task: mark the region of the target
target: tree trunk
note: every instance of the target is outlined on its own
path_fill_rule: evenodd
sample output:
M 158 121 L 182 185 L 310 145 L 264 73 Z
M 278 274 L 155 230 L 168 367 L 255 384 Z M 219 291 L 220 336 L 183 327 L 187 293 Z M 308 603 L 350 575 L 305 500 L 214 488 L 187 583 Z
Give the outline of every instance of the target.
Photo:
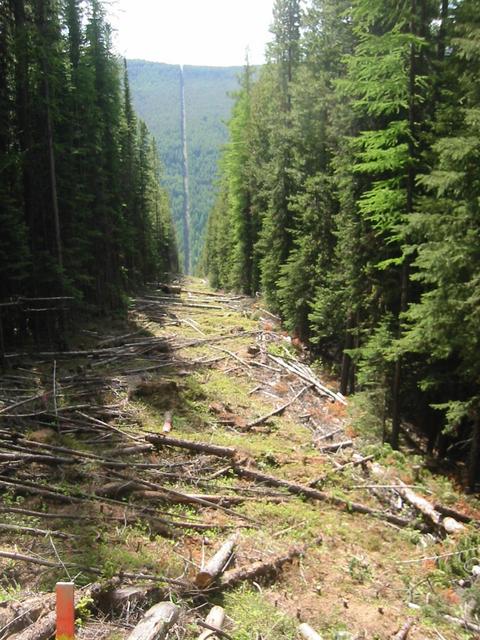
M 355 324 L 354 314 L 350 313 L 347 322 L 344 346 L 342 357 L 342 359 L 340 389 L 340 393 L 345 396 L 348 394 L 348 389 L 350 377 L 350 371 L 352 364 L 351 356 L 346 352 L 353 347 L 353 340 L 352 329 L 354 328 Z
M 476 415 L 473 422 L 472 438 L 469 455 L 468 470 L 468 484 L 470 492 L 476 492 L 479 490 L 480 480 L 480 419 L 478 415 Z

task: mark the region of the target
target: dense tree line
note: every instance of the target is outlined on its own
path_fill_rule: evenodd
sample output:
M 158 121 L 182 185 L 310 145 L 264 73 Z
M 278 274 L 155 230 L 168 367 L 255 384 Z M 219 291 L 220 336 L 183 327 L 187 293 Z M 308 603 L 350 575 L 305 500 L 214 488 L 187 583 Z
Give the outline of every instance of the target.
M 176 266 L 176 249 L 167 196 L 160 184 L 161 171 L 155 144 L 143 122 L 139 121 L 133 110 L 127 73 L 112 51 L 110 29 L 100 0 L 0 0 L 0 303 L 15 297 L 71 296 L 82 302 L 84 308 L 106 313 L 124 307 L 126 292 Z
M 215 286 L 237 289 L 250 294 L 261 291 L 289 328 L 321 354 L 338 365 L 343 394 L 357 391 L 391 446 L 397 449 L 403 420 L 415 423 L 428 436 L 430 451 L 468 458 L 469 486 L 474 490 L 480 481 L 480 366 L 478 356 L 480 329 L 480 0 L 311 0 L 302 7 L 299 0 L 276 0 L 268 62 L 255 79 L 246 66 L 230 124 L 230 141 L 224 152 L 219 196 L 209 221 L 204 267 Z

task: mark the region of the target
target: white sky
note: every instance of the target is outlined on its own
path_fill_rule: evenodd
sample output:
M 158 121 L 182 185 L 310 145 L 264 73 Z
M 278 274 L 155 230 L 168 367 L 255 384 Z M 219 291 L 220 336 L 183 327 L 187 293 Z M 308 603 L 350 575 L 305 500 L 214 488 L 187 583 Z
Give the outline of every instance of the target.
M 116 31 L 115 42 L 117 52 L 128 58 L 137 58 L 158 62 L 210 66 L 226 66 L 243 65 L 247 46 L 249 50 L 249 59 L 252 64 L 260 64 L 264 62 L 265 45 L 270 39 L 269 27 L 272 21 L 273 0 L 113 0 L 110 5 L 109 20 Z

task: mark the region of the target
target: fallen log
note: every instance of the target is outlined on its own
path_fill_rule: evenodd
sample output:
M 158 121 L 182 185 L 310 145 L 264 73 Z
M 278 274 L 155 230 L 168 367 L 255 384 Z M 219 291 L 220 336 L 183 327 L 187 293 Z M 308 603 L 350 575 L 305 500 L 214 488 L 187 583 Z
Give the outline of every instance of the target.
M 414 619 L 410 619 L 406 621 L 406 622 L 399 630 L 399 631 L 392 636 L 392 640 L 407 640 L 409 634 L 412 628 L 414 623 Z
M 61 493 L 35 487 L 26 482 L 23 484 L 11 478 L 9 482 L 0 478 L 0 487 L 6 487 L 10 489 L 14 488 L 18 493 L 25 493 L 42 496 L 43 497 L 62 502 L 81 502 L 82 500 L 78 497 L 66 495 Z
M 430 502 L 410 489 L 405 483 L 398 479 L 397 481 L 399 486 L 395 490 L 410 504 L 424 516 L 436 527 L 448 534 L 454 534 L 462 531 L 466 528 L 453 518 L 448 516 L 444 518 L 440 512 L 436 510 Z
M 344 441 L 321 446 L 317 448 L 322 453 L 332 452 L 336 452 L 342 449 L 348 448 L 353 446 L 353 440 Z
M 97 567 L 85 566 L 75 563 L 64 562 L 47 560 L 23 554 L 0 550 L 0 558 L 3 558 L 20 562 L 24 562 L 52 568 L 72 568 L 99 576 L 104 575 L 104 570 Z M 145 580 L 157 582 L 162 582 L 179 587 L 186 589 L 191 586 L 184 581 L 168 578 L 160 575 L 150 574 L 125 572 L 120 570 L 117 575 L 127 579 L 138 580 Z
M 201 589 L 205 589 L 213 583 L 224 570 L 231 559 L 238 540 L 238 534 L 236 533 L 228 539 L 207 563 L 197 574 L 194 581 L 196 586 Z
M 8 453 L 0 452 L 0 461 L 13 462 L 35 463 L 56 466 L 62 464 L 74 464 L 78 461 L 72 458 L 66 458 L 47 455 L 22 453 L 23 452 L 13 453 Z
M 54 635 L 56 626 L 56 611 L 51 611 L 44 616 L 37 619 L 37 621 L 30 625 L 14 636 L 15 640 L 49 640 Z
M 20 602 L 12 601 L 5 604 L 6 606 L 0 610 L 0 639 L 6 638 L 21 631 L 26 627 L 36 622 L 42 616 L 52 610 L 55 604 L 55 596 L 52 594 L 43 594 L 30 597 Z
M 434 504 L 434 509 L 440 513 L 445 516 L 451 517 L 458 521 L 468 524 L 474 522 L 476 522 L 474 518 L 468 515 L 450 507 L 447 507 L 438 503 Z
M 480 625 L 474 623 L 461 618 L 459 618 L 445 614 L 443 617 L 445 620 L 455 625 L 477 634 L 480 634 Z
M 163 590 L 156 586 L 136 585 L 119 587 L 109 591 L 105 591 L 95 603 L 97 608 L 105 614 L 114 614 L 121 615 L 125 610 L 129 610 L 136 606 L 144 606 L 147 604 L 153 605 L 155 601 L 163 600 L 166 594 Z
M 23 624 L 19 632 L 14 635 L 15 640 L 49 640 L 54 635 L 56 626 L 57 615 L 54 609 L 55 605 L 55 594 L 48 594 L 46 597 L 42 596 L 45 605 L 33 622 L 29 623 L 28 617 L 23 619 L 29 626 Z M 75 607 L 78 607 L 81 601 L 85 601 L 85 597 L 91 597 L 94 602 L 97 598 L 104 590 L 97 582 L 88 587 L 78 590 L 75 594 Z M 1 637 L 11 637 L 10 627 L 7 634 Z M 46 615 L 41 615 L 47 611 Z
M 320 477 L 315 479 L 309 483 L 308 487 L 314 487 L 318 484 L 324 481 L 333 473 L 337 473 L 341 471 L 350 466 L 354 467 L 365 464 L 370 461 L 374 459 L 374 455 L 369 455 L 371 456 L 357 458 L 341 465 L 335 469 Z
M 165 502 L 166 501 L 179 504 L 199 504 L 199 501 L 207 501 L 212 504 L 226 506 L 240 504 L 248 500 L 256 499 L 256 498 L 236 496 L 209 494 L 183 494 L 176 496 L 162 491 L 146 490 L 134 490 L 132 497 L 139 497 L 147 500 Z
M 142 620 L 138 623 L 126 640 L 163 640 L 166 636 L 169 630 L 178 619 L 180 611 L 178 607 L 170 602 L 160 602 L 149 609 L 146 613 Z
M 268 353 L 268 357 L 278 365 L 302 379 L 306 382 L 313 385 L 322 395 L 325 395 L 345 405 L 347 404 L 343 396 L 332 391 L 315 378 L 313 374 L 309 371 L 305 371 L 298 366 L 294 366 L 298 363 L 288 363 L 283 358 L 277 357 Z
M 187 440 L 183 440 L 161 435 L 151 434 L 146 434 L 145 439 L 156 447 L 169 446 L 183 448 L 193 451 L 205 453 L 220 457 L 234 458 L 238 453 L 236 448 L 232 447 L 224 447 L 208 443 L 196 442 Z
M 304 387 L 290 400 L 284 404 L 280 407 L 272 411 L 267 414 L 249 422 L 246 426 L 246 429 L 249 429 L 268 420 L 269 419 L 274 416 L 282 413 L 299 398 L 302 394 L 313 386 L 311 384 Z
M 318 437 L 315 437 L 315 441 L 318 442 L 322 440 L 326 440 L 331 438 L 344 430 L 343 427 L 334 430 L 328 433 L 322 435 Z
M 158 490 L 166 495 L 168 498 L 172 497 L 175 499 L 188 500 L 188 502 L 210 508 L 221 510 L 230 515 L 257 524 L 254 520 L 249 517 L 234 511 L 215 502 L 210 502 L 202 497 L 186 494 L 165 486 L 147 481 L 142 479 L 138 479 L 137 483 L 146 487 Z M 112 471 L 113 474 L 124 480 L 129 480 L 129 478 L 117 472 Z
M 106 455 L 114 457 L 118 456 L 129 455 L 129 456 L 140 453 L 146 453 L 153 450 L 152 445 L 144 444 L 142 445 L 130 446 L 116 449 L 108 451 Z
M 95 519 L 94 517 L 77 514 L 63 513 L 50 513 L 7 506 L 1 504 L 0 509 L 0 513 L 15 513 L 23 515 L 30 516 L 47 519 L 62 519 L 85 520 L 91 520 Z
M 299 634 L 306 640 L 322 640 L 322 638 L 311 626 L 306 623 L 302 623 L 298 628 Z
M 199 635 L 198 640 L 206 640 L 220 637 L 224 637 L 228 640 L 232 640 L 231 636 L 223 631 L 222 628 L 225 618 L 225 613 L 223 608 L 219 606 L 213 606 L 206 618 L 205 621 L 197 621 L 197 624 L 205 628 L 205 630 Z
M 249 565 L 228 571 L 223 575 L 219 583 L 219 589 L 225 589 L 230 588 L 235 586 L 241 582 L 248 580 L 256 579 L 262 577 L 274 575 L 280 571 L 284 565 L 298 558 L 303 556 L 310 545 L 294 546 L 284 554 L 277 555 L 266 561 L 261 561 L 255 562 Z M 320 542 L 320 539 L 315 542 Z
M 47 536 L 56 537 L 62 539 L 74 539 L 79 537 L 77 535 L 69 534 L 63 532 L 52 530 L 47 530 L 11 524 L 0 523 L 0 531 L 6 531 L 20 533 L 34 536 L 49 537 Z
M 414 523 L 410 520 L 396 516 L 392 514 L 378 511 L 359 503 L 349 501 L 326 493 L 298 483 L 294 483 L 252 470 L 235 464 L 233 468 L 236 473 L 242 477 L 254 480 L 271 486 L 282 487 L 291 493 L 327 503 L 340 508 L 348 512 L 354 512 L 372 516 L 398 526 L 403 527 L 412 525 L 423 531 L 425 528 L 420 524 Z

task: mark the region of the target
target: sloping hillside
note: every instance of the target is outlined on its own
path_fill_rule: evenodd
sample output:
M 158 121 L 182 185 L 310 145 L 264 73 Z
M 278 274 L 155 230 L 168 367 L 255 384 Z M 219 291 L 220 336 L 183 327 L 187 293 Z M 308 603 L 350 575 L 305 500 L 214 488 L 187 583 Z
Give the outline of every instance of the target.
M 191 263 L 194 269 L 200 253 L 207 216 L 213 202 L 217 163 L 220 149 L 227 139 L 227 130 L 225 124 L 229 117 L 232 102 L 228 94 L 236 89 L 239 67 L 208 67 L 184 66 L 187 143 L 191 210 Z M 134 104 L 138 114 L 146 123 L 157 140 L 160 155 L 165 168 L 165 184 L 169 191 L 183 259 L 185 264 L 185 256 L 182 247 L 184 194 L 181 125 L 181 65 L 171 65 L 130 59 L 128 67 Z

